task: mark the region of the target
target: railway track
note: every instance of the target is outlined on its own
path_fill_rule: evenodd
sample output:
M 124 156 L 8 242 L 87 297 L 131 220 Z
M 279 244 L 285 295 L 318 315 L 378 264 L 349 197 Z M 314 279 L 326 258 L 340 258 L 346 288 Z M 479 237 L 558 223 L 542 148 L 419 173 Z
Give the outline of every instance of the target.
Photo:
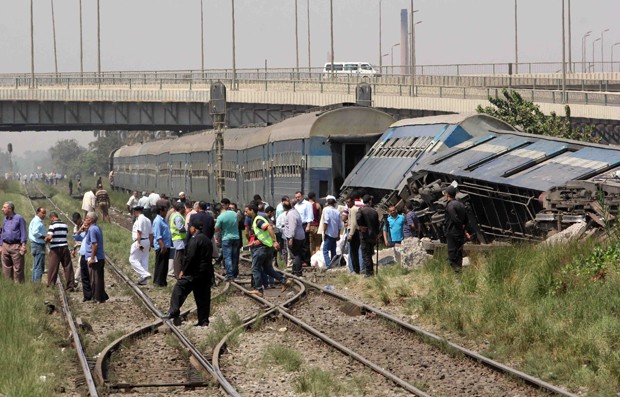
M 166 302 L 151 299 L 150 312 L 158 319 L 119 337 L 107 346 L 98 358 L 95 373 L 99 383 L 106 384 L 109 391 L 148 391 L 155 387 L 210 388 L 213 384 L 226 385 L 211 392 L 239 395 L 269 394 L 285 396 L 302 392 L 300 370 L 289 373 L 266 359 L 267 352 L 276 347 L 292 354 L 298 352 L 304 362 L 302 368 L 313 368 L 328 372 L 339 391 L 332 394 L 398 396 L 404 395 L 431 396 L 469 395 L 474 396 L 541 396 L 548 395 L 575 396 L 565 390 L 479 355 L 367 305 L 321 287 L 305 278 L 296 278 L 294 287 L 282 293 L 277 289 L 266 289 L 263 298 L 248 294 L 249 284 L 249 265 L 246 257 L 244 269 L 238 282 L 220 283 L 220 291 L 212 304 L 211 328 L 219 328 L 220 334 L 210 330 L 188 330 L 187 326 L 176 327 L 169 321 L 160 320 Z M 191 346 L 202 345 L 203 362 L 195 356 L 193 362 L 198 361 L 207 377 L 202 379 L 170 371 L 158 381 L 150 382 L 138 378 L 122 379 L 127 361 L 151 351 L 148 345 L 152 335 L 161 336 L 188 333 L 182 350 L 192 352 Z M 150 287 L 141 289 L 126 276 L 120 276 L 124 284 L 131 285 L 137 295 L 146 295 Z M 129 343 L 135 350 L 123 348 Z M 169 331 L 159 331 L 165 325 Z

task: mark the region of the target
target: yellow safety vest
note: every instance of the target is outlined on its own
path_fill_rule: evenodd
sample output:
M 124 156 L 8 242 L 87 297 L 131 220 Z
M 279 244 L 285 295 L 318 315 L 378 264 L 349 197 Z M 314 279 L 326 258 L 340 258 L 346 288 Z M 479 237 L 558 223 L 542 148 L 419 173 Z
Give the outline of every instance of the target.
M 182 232 L 177 228 L 175 223 L 174 221 L 177 217 L 181 217 L 184 220 L 183 216 L 179 213 L 175 212 L 173 216 L 170 217 L 170 221 L 169 223 L 172 240 L 173 241 L 184 240 L 186 237 L 186 232 Z
M 257 215 L 254 219 L 252 224 L 252 228 L 254 233 L 256 237 L 255 238 L 259 240 L 262 244 L 268 247 L 273 247 L 273 240 L 268 230 L 263 230 L 257 226 L 257 222 L 259 218 L 265 222 L 265 223 L 269 224 L 269 221 L 265 218 L 263 216 Z

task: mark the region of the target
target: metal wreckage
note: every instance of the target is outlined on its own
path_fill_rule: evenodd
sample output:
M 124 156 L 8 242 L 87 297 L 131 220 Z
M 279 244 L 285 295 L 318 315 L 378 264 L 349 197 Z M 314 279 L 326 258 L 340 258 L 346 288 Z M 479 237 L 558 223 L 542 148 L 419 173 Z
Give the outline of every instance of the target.
M 578 222 L 586 222 L 589 231 L 603 230 L 611 225 L 617 216 L 620 199 L 620 148 L 519 132 L 510 125 L 487 115 L 479 114 L 473 116 L 449 115 L 403 120 L 392 125 L 382 136 L 344 182 L 343 195 L 360 190 L 373 195 L 380 211 L 385 214 L 391 204 L 402 209 L 407 201 L 412 201 L 425 233 L 429 238 L 443 241 L 443 223 L 446 201 L 442 193 L 449 184 L 459 185 L 457 198 L 465 203 L 469 213 L 469 224 L 477 242 L 485 244 L 497 241 L 531 241 L 542 240 Z

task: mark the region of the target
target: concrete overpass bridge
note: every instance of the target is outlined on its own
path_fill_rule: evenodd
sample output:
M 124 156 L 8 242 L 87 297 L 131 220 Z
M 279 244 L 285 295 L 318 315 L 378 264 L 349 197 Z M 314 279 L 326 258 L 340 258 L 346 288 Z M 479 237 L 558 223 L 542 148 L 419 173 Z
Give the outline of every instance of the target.
M 208 109 L 211 83 L 221 80 L 227 87 L 227 124 L 231 127 L 246 125 L 271 123 L 313 107 L 356 101 L 356 87 L 359 82 L 367 82 L 372 88 L 372 105 L 400 118 L 460 112 L 473 112 L 477 105 L 488 105 L 487 98 L 499 96 L 503 87 L 510 87 L 520 92 L 523 97 L 537 103 L 545 113 L 553 112 L 563 115 L 561 80 L 559 74 L 429 75 L 416 75 L 414 86 L 409 75 L 389 75 L 367 78 L 351 75 L 335 78 L 319 72 L 310 73 L 297 70 L 254 70 L 239 70 L 152 72 L 129 72 L 37 74 L 10 74 L 0 75 L 0 130 L 161 130 L 188 131 L 208 128 L 213 125 Z M 620 72 L 604 73 L 570 74 L 566 81 L 566 103 L 571 106 L 572 116 L 579 121 L 595 124 L 606 140 L 620 135 Z M 618 142 L 617 138 L 608 141 Z

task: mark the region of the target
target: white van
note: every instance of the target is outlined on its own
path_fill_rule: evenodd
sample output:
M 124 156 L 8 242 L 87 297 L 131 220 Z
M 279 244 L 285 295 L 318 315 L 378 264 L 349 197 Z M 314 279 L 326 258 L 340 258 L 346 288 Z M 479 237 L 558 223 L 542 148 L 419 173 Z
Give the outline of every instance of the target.
M 380 76 L 370 63 L 366 62 L 334 62 L 334 64 L 326 63 L 323 71 L 324 77 L 331 77 L 333 68 L 333 74 L 338 77 L 345 77 L 349 75 L 357 76 L 362 77 L 375 77 Z

